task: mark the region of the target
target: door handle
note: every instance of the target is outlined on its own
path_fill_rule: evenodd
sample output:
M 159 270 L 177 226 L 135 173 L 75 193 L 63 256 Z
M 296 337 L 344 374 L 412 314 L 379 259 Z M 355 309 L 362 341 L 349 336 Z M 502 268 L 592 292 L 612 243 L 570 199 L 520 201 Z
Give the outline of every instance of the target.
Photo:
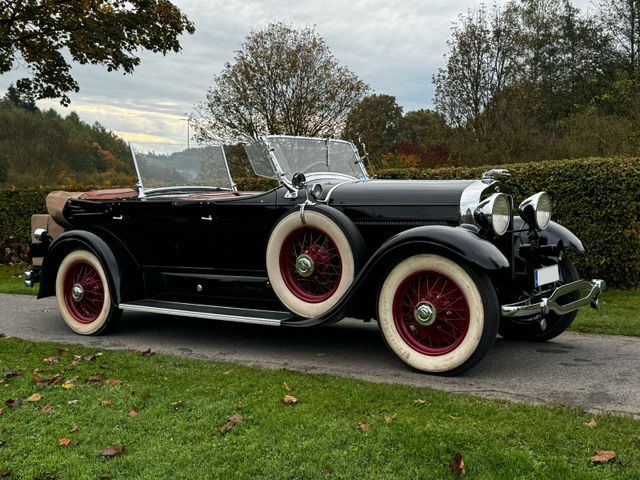
M 113 216 L 112 219 L 115 220 L 123 220 L 123 218 L 124 218 L 122 214 L 118 216 Z
M 201 220 L 208 221 L 213 221 L 213 218 L 211 214 L 209 216 L 205 217 L 201 217 Z

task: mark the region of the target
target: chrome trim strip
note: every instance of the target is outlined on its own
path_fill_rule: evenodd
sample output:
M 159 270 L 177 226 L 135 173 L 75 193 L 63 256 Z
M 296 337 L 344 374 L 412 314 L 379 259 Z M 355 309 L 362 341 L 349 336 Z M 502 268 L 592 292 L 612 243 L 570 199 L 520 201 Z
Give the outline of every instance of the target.
M 281 326 L 282 320 L 269 319 L 254 317 L 216 313 L 198 312 L 194 311 L 168 308 L 129 304 L 119 304 L 119 308 L 126 311 L 134 311 L 152 313 L 208 319 L 214 320 L 229 321 L 239 323 L 266 325 L 275 326 Z
M 606 289 L 606 284 L 604 280 L 594 279 L 590 281 L 584 280 L 580 280 L 563 285 L 555 289 L 550 296 L 537 299 L 528 299 L 524 301 L 501 306 L 501 315 L 505 317 L 522 317 L 538 315 L 545 315 L 552 311 L 559 315 L 564 315 L 578 309 L 580 307 L 589 304 L 594 308 L 597 308 L 599 294 Z M 571 302 L 564 304 L 559 304 L 556 299 L 568 294 L 581 291 L 589 289 L 588 293 L 580 298 Z
M 336 189 L 343 185 L 348 184 L 354 183 L 354 181 L 344 181 L 333 186 L 328 192 L 324 199 L 318 201 L 328 204 L 331 196 Z

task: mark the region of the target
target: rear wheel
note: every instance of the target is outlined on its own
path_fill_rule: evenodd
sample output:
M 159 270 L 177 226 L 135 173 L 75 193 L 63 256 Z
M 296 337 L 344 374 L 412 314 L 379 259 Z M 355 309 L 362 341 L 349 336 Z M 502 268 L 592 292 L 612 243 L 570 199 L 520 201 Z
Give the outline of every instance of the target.
M 546 318 L 546 330 L 541 330 L 539 322 L 535 321 L 524 323 L 520 323 L 516 320 L 508 318 L 502 318 L 499 329 L 499 334 L 506 339 L 543 342 L 553 339 L 565 331 L 571 324 L 577 315 L 577 310 L 564 315 L 559 315 L 550 311 Z M 574 265 L 569 260 L 565 258 L 558 264 L 562 283 L 569 283 L 580 279 L 579 275 Z M 577 298 L 568 298 L 567 301 L 575 300 Z M 573 297 L 578 296 L 574 292 Z
M 92 253 L 86 250 L 74 250 L 67 255 L 60 264 L 56 279 L 56 294 L 58 306 L 61 314 L 68 326 L 75 332 L 82 335 L 96 335 L 102 333 L 113 327 L 121 316 L 122 311 L 112 304 L 112 297 L 107 276 L 98 258 Z
M 486 275 L 443 256 L 432 254 L 420 254 L 404 259 L 392 269 L 382 285 L 378 301 L 378 318 L 382 334 L 390 349 L 407 364 L 423 372 L 454 374 L 459 373 L 473 366 L 488 352 L 496 337 L 499 314 L 499 306 L 494 288 Z

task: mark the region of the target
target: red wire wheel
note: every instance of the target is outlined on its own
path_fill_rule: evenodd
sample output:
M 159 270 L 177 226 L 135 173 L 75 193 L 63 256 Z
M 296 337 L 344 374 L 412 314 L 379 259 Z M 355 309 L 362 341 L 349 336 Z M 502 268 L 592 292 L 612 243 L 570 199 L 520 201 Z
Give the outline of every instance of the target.
M 456 349 L 463 341 L 469 329 L 470 321 L 470 308 L 463 292 L 457 283 L 440 271 L 422 270 L 409 275 L 399 286 L 393 299 L 393 319 L 398 332 L 405 343 L 417 352 L 431 356 L 444 355 Z
M 342 275 L 342 261 L 339 250 L 330 236 L 322 230 L 314 227 L 306 226 L 294 230 L 287 236 L 281 247 L 279 262 L 283 280 L 289 290 L 298 298 L 309 303 L 318 303 L 329 299 L 339 287 Z
M 105 292 L 103 283 L 99 273 L 90 263 L 81 260 L 74 263 L 69 267 L 64 280 L 63 294 L 65 303 L 68 310 L 75 319 L 77 321 L 83 324 L 89 324 L 95 321 L 100 315 L 103 309 L 105 298 Z

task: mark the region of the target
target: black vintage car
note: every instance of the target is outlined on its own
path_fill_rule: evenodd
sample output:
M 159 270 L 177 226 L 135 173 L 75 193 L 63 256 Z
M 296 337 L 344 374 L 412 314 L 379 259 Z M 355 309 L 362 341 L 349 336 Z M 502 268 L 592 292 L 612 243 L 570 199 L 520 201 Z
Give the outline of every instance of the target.
M 32 269 L 24 273 L 27 286 L 40 282 L 39 298 L 56 295 L 61 315 L 70 328 L 81 335 L 102 334 L 114 326 L 123 311 L 138 311 L 288 327 L 310 327 L 336 322 L 347 316 L 378 322 L 387 345 L 405 363 L 424 372 L 456 374 L 474 365 L 487 353 L 498 333 L 506 338 L 542 341 L 556 337 L 570 325 L 581 305 L 596 307 L 605 282 L 582 280 L 566 254 L 567 250 L 585 252 L 581 241 L 567 229 L 551 221 L 551 200 L 544 191 L 523 200 L 518 207 L 498 178 L 507 171 L 492 170 L 476 181 L 395 181 L 370 179 L 354 144 L 340 140 L 278 136 L 268 136 L 244 148 L 255 174 L 279 179 L 279 187 L 269 191 L 238 191 L 230 176 L 224 146 L 197 147 L 171 153 L 132 150 L 138 178 L 137 188 L 83 192 L 52 192 L 47 199 L 48 214 L 33 216 Z

